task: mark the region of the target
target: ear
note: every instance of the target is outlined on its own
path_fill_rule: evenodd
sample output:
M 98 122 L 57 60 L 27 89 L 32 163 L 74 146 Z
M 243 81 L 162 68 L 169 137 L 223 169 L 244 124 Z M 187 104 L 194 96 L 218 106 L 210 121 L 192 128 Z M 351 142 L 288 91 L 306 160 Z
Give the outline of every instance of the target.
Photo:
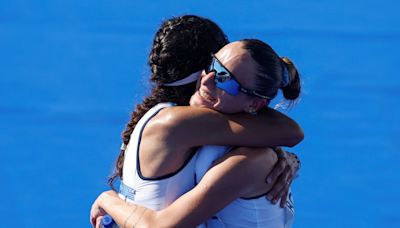
M 265 100 L 267 99 L 264 99 L 256 97 L 253 101 L 252 103 L 252 107 L 257 111 L 265 106 L 266 106 L 267 101 Z
M 267 101 L 264 99 L 256 97 L 254 97 L 249 103 L 247 107 L 247 108 L 246 112 L 253 113 L 257 111 L 266 105 Z

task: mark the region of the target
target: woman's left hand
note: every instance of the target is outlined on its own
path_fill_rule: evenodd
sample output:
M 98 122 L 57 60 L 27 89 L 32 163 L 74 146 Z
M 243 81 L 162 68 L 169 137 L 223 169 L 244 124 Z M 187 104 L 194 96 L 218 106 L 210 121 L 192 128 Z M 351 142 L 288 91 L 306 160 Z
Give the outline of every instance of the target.
M 296 176 L 298 171 L 300 168 L 300 161 L 297 156 L 293 153 L 287 152 L 283 150 L 278 146 L 275 150 L 278 156 L 278 161 L 273 170 L 269 174 L 266 179 L 266 184 L 274 183 L 272 189 L 267 193 L 267 197 L 272 203 L 276 204 L 280 198 L 281 201 L 280 204 L 281 208 L 285 207 L 289 192 L 289 188 L 293 180 Z

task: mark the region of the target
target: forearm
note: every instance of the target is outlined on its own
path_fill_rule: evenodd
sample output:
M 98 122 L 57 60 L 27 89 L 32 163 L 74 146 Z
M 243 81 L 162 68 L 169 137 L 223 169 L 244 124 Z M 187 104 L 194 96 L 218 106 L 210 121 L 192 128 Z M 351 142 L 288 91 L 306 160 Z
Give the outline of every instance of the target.
M 205 197 L 205 192 L 197 188 L 197 190 L 193 190 L 176 200 L 173 204 L 160 211 L 154 211 L 133 203 L 127 203 L 121 199 L 114 193 L 110 194 L 110 190 L 101 194 L 97 201 L 99 207 L 112 217 L 115 222 L 122 228 L 140 227 L 163 228 L 168 228 L 172 227 L 179 228 L 195 227 L 217 212 L 219 209 L 212 209 L 213 206 L 212 201 L 216 197 L 211 197 L 212 200 L 206 200 L 202 201 L 198 198 Z
M 246 156 L 232 157 L 232 158 L 220 163 L 209 170 L 196 187 L 179 198 L 166 208 L 160 211 L 153 211 L 137 205 L 129 204 L 118 197 L 114 192 L 110 191 L 102 193 L 98 199 L 98 206 L 101 208 L 115 220 L 117 224 L 123 227 L 180 227 L 184 228 L 197 226 L 218 212 L 231 202 L 245 193 L 249 185 L 248 183 L 243 183 L 248 177 L 248 172 L 243 172 L 243 169 L 246 164 Z M 226 188 L 232 189 L 226 192 Z M 238 179 L 244 181 L 237 181 Z
M 180 227 L 184 228 L 189 227 L 195 227 L 214 215 L 238 197 L 247 196 L 251 196 L 255 191 L 259 191 L 255 187 L 264 191 L 269 187 L 263 183 L 265 174 L 259 170 L 266 165 L 264 158 L 259 156 L 263 153 L 256 151 L 261 149 L 254 149 L 245 153 L 243 150 L 236 150 L 231 152 L 219 160 L 205 175 L 197 186 L 179 198 L 166 208 L 160 211 L 154 211 L 141 206 L 127 203 L 118 197 L 115 193 L 111 194 L 103 193 L 98 201 L 99 206 L 103 209 L 122 227 Z
M 293 147 L 304 139 L 304 134 L 303 130 L 298 123 L 286 115 L 276 110 L 270 108 L 266 108 L 259 111 L 258 115 L 262 120 L 263 126 L 254 128 L 255 134 L 259 134 L 271 138 L 270 145 L 265 145 L 271 147 L 278 146 L 282 146 Z
M 167 135 L 171 136 L 170 140 L 176 140 L 182 143 L 186 143 L 190 147 L 210 144 L 219 145 L 231 145 L 264 147 L 271 146 L 293 146 L 298 143 L 303 139 L 303 132 L 299 125 L 294 121 L 280 112 L 268 108 L 263 110 L 257 115 L 251 115 L 244 113 L 229 115 L 222 114 L 213 110 L 203 108 L 183 107 L 176 107 L 168 109 L 164 123 L 168 123 L 164 131 L 169 131 Z M 189 134 L 188 129 L 197 129 Z
M 244 152 L 243 149 L 237 149 L 220 158 L 215 165 L 209 169 L 198 185 L 193 189 L 178 199 L 168 207 L 160 211 L 160 219 L 167 222 L 170 227 L 193 227 L 210 218 L 229 204 L 236 199 L 240 197 L 248 197 L 264 193 L 271 186 L 264 183 L 265 176 L 265 172 L 269 172 L 276 160 L 276 155 L 274 160 L 275 153 L 270 149 L 271 156 L 259 156 L 262 154 L 267 155 L 260 151 L 268 152 L 262 149 L 254 149 Z M 271 161 L 266 161 L 265 158 L 271 158 Z M 265 169 L 266 164 L 269 168 Z

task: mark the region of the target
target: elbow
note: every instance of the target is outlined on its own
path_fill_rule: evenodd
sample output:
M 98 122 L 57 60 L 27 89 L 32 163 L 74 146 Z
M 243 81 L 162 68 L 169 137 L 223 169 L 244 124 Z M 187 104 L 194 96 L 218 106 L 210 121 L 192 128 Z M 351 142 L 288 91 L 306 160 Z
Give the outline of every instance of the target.
M 157 219 L 158 217 L 158 212 L 153 211 L 149 211 L 146 209 L 145 208 L 143 214 L 142 212 L 142 217 L 137 220 L 131 227 L 136 227 L 137 224 L 139 226 L 137 227 L 150 228 L 161 228 L 161 226 L 159 220 Z
M 294 129 L 292 131 L 293 134 L 292 135 L 287 141 L 287 147 L 292 147 L 300 143 L 304 138 L 304 132 L 302 128 L 298 125 L 296 125 Z
M 144 227 L 151 228 L 165 228 L 172 227 L 179 228 L 182 226 L 179 226 L 176 222 L 178 221 L 175 221 L 174 216 L 171 216 L 167 211 L 169 210 L 164 209 L 160 211 L 158 211 L 156 212 L 151 214 L 150 217 L 148 216 Z

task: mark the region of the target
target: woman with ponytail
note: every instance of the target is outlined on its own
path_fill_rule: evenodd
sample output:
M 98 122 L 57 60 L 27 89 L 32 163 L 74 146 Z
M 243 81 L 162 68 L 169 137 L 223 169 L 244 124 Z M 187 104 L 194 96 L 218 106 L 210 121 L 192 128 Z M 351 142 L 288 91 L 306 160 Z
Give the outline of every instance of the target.
M 204 51 L 215 52 L 205 45 L 209 39 L 184 39 L 183 42 L 173 42 L 185 36 L 186 27 L 165 23 L 156 35 L 149 62 L 152 70 L 153 91 L 143 104 L 138 106 L 131 119 L 124 134 L 124 143 L 117 164 L 116 174 L 111 178 L 111 182 L 117 177 L 123 177 L 119 195 L 129 202 L 128 205 L 111 190 L 101 194 L 93 205 L 91 213 L 91 223 L 98 226 L 98 219 L 106 212 L 112 216 L 116 222 L 124 227 L 144 226 L 155 227 L 191 227 L 197 225 L 216 213 L 240 196 L 246 198 L 244 204 L 257 202 L 278 212 L 280 221 L 284 225 L 282 215 L 287 209 L 268 203 L 263 194 L 273 188 L 279 193 L 271 198 L 275 200 L 286 194 L 295 172 L 282 173 L 284 185 L 279 181 L 274 184 L 279 174 L 267 183 L 263 181 L 277 162 L 276 152 L 267 148 L 236 148 L 227 153 L 227 147 L 203 147 L 195 157 L 195 152 L 198 147 L 205 144 L 255 146 L 259 147 L 272 146 L 293 146 L 302 139 L 302 133 L 297 124 L 287 117 L 265 106 L 276 94 L 279 87 L 285 88 L 291 86 L 293 79 L 289 72 L 285 74 L 286 69 L 282 61 L 276 62 L 276 54 L 268 45 L 256 40 L 245 40 L 227 45 L 214 56 L 203 54 L 205 61 L 193 60 Z M 196 93 L 190 98 L 185 90 L 203 68 Z M 195 179 L 194 168 L 200 176 L 198 185 L 177 200 L 176 199 L 191 188 L 190 183 Z M 270 67 L 264 65 L 265 53 L 273 63 Z M 201 47 L 197 52 L 190 52 L 186 55 L 180 55 L 193 47 Z M 226 217 L 218 215 L 218 221 L 228 224 Z M 216 157 L 196 158 L 204 154 L 218 155 Z M 172 107 L 171 103 L 157 104 L 171 101 L 181 106 Z M 277 148 L 277 153 L 288 156 L 286 152 Z M 206 29 L 203 33 L 210 35 L 217 34 Z M 197 16 L 189 16 L 183 19 L 189 21 Z M 295 161 L 289 168 L 297 169 Z M 258 115 L 250 115 L 242 112 L 254 113 L 258 111 Z M 224 115 L 219 112 L 238 114 Z M 190 101 L 191 107 L 184 107 Z M 205 176 L 203 171 L 209 169 Z M 193 34 L 187 33 L 190 38 Z M 200 162 L 196 164 L 195 158 Z M 260 53 L 258 49 L 265 51 Z

